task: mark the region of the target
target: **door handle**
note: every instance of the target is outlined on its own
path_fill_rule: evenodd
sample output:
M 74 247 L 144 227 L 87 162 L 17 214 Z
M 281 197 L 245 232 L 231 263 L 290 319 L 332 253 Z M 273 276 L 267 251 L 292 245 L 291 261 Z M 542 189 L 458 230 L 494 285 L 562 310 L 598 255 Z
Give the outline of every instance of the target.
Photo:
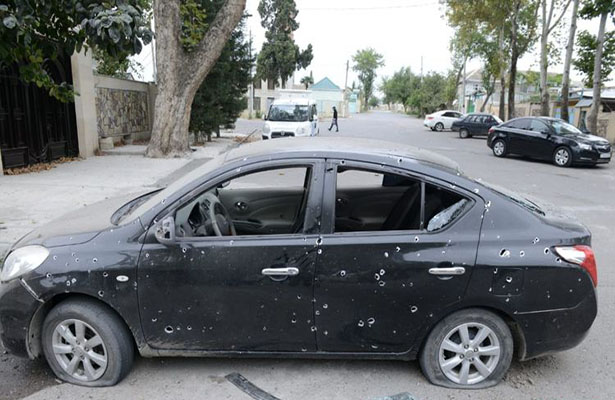
M 465 273 L 465 268 L 463 267 L 450 267 L 446 268 L 431 268 L 427 271 L 433 275 L 461 275 Z
M 265 268 L 261 270 L 262 275 L 271 276 L 295 276 L 299 274 L 299 269 L 295 267 L 287 267 L 285 268 Z

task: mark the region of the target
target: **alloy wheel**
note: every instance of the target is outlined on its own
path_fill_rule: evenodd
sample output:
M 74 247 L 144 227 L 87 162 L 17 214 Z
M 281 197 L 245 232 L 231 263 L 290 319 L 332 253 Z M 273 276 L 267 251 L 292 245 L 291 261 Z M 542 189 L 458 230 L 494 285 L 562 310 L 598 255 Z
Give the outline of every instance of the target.
M 439 132 L 443 130 L 444 128 L 444 127 L 442 123 L 437 123 L 435 126 L 435 130 Z
M 107 369 L 108 359 L 108 354 L 102 338 L 96 330 L 90 325 L 78 319 L 69 319 L 58 324 L 55 329 L 52 336 L 52 346 L 54 355 L 61 368 L 68 374 L 75 379 L 85 382 L 90 382 L 95 381 L 102 377 Z
M 455 327 L 446 335 L 439 348 L 439 366 L 445 376 L 453 382 L 462 385 L 472 385 L 482 382 L 492 374 L 498 364 L 502 350 L 498 338 L 492 329 L 482 323 L 465 323 Z

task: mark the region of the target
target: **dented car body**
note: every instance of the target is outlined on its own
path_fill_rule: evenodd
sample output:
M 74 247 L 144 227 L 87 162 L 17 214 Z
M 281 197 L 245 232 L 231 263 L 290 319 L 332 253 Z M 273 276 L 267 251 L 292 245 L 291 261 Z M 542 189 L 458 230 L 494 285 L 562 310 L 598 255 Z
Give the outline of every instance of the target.
M 29 234 L 14 245 L 10 252 L 38 245 L 49 253 L 37 267 L 0 285 L 0 338 L 9 352 L 32 358 L 45 355 L 58 376 L 70 382 L 94 385 L 116 383 L 123 373 L 104 379 L 113 362 L 113 343 L 109 344 L 94 320 L 86 319 L 85 343 L 99 333 L 106 345 L 95 351 L 106 360 L 80 364 L 75 357 L 87 357 L 94 348 L 82 348 L 71 341 L 80 334 L 74 327 L 71 335 L 55 335 L 62 323 L 80 321 L 77 311 L 55 320 L 48 315 L 65 302 L 96 304 L 122 323 L 141 356 L 256 356 L 331 358 L 418 359 L 431 382 L 452 387 L 483 387 L 496 383 L 506 371 L 513 353 L 522 360 L 571 348 L 582 341 L 596 317 L 596 274 L 589 231 L 580 223 L 464 176 L 453 162 L 423 150 L 371 141 L 313 138 L 259 143 L 241 146 L 204 165 L 164 190 L 148 193 L 135 199 L 118 199 L 89 206 Z M 300 168 L 302 186 L 295 190 L 285 186 L 268 191 L 260 187 L 231 189 L 233 179 L 264 171 L 293 170 Z M 344 175 L 366 173 L 381 180 L 376 186 L 361 187 L 362 178 L 351 180 L 347 189 L 339 186 Z M 66 354 L 52 351 L 67 344 Z

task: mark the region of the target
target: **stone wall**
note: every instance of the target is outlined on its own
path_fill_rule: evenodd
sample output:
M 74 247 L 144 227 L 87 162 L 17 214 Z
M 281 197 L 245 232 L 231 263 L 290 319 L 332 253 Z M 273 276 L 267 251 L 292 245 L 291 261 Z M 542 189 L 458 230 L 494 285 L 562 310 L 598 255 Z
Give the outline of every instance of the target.
M 97 75 L 95 79 L 97 126 L 98 136 L 102 138 L 107 137 L 124 137 L 130 139 L 146 139 L 151 135 L 152 111 L 153 99 L 149 98 L 156 95 L 152 84 Z

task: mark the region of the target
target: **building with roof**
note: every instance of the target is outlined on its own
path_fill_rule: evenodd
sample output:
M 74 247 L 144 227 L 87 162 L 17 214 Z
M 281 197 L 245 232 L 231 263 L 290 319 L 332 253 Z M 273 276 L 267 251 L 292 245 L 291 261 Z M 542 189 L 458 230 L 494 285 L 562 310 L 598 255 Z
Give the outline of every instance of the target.
M 598 112 L 597 131 L 591 133 L 607 138 L 611 143 L 615 143 L 615 88 L 606 88 L 601 91 L 601 97 L 600 101 L 601 105 Z M 586 130 L 586 118 L 593 103 L 593 96 L 592 89 L 582 89 L 584 90 L 571 93 L 571 98 L 574 98 L 574 104 L 571 100 L 570 108 L 570 112 L 574 119 L 574 125 L 578 127 L 582 130 Z
M 316 103 L 319 114 L 322 117 L 332 117 L 332 108 L 334 105 L 337 109 L 340 117 L 346 116 L 347 112 L 344 106 L 344 94 L 343 90 L 329 79 L 326 77 L 316 83 L 310 86 L 311 96 Z

